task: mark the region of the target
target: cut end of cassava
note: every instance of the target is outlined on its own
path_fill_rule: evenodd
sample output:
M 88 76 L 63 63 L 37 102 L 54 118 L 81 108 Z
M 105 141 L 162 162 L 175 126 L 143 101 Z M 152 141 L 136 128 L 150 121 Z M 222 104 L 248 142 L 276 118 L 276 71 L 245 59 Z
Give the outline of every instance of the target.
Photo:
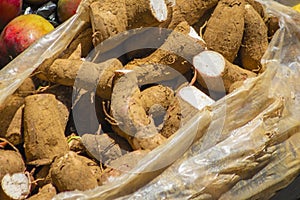
M 193 86 L 188 86 L 183 88 L 178 92 L 178 93 L 181 98 L 197 109 L 200 110 L 207 106 L 208 106 L 214 103 L 215 101 L 208 96 L 200 90 Z
M 150 2 L 151 10 L 156 19 L 160 22 L 162 22 L 166 20 L 168 15 L 168 11 L 166 3 L 164 0 L 150 0 Z
M 6 174 L 3 178 L 1 183 L 3 191 L 4 191 L 7 196 L 13 199 L 25 199 L 30 193 L 31 185 L 29 179 L 27 175 L 23 173 L 17 173 L 10 175 L 11 174 Z
M 200 74 L 205 76 L 206 77 L 219 77 L 224 70 L 225 66 L 225 60 L 223 56 L 219 53 L 214 51 L 204 51 L 200 53 L 193 58 L 193 64 L 194 66 Z
M 190 27 L 190 31 L 188 35 L 191 37 L 201 41 L 201 42 L 205 43 L 205 40 L 204 42 L 203 37 L 202 39 L 199 35 L 191 25 Z
M 218 52 L 212 51 L 207 50 L 200 53 L 193 58 L 193 64 L 198 73 L 197 80 L 202 86 L 208 89 L 213 91 L 224 92 L 228 92 L 232 84 L 236 82 L 245 80 L 250 77 L 255 77 L 256 74 L 248 70 L 240 68 L 240 67 L 231 63 L 226 59 Z

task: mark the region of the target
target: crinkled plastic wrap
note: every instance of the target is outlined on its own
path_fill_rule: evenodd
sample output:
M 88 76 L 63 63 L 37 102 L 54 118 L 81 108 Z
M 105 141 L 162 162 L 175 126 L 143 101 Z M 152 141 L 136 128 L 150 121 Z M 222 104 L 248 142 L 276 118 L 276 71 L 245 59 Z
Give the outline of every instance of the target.
M 218 101 L 214 104 L 200 111 L 173 136 L 164 144 L 150 152 L 130 173 L 126 173 L 108 184 L 88 191 L 71 191 L 58 194 L 54 199 L 60 200 L 65 199 L 156 199 L 269 199 L 278 190 L 286 186 L 300 174 L 300 110 L 299 106 L 300 100 L 300 42 L 300 16 L 294 11 L 271 0 L 262 1 L 266 6 L 268 12 L 280 17 L 280 30 L 276 32 L 262 61 L 266 68 L 265 72 L 258 77 L 247 80 L 242 87 Z M 1 88 L 0 103 L 8 94 L 13 92 L 24 78 L 30 75 L 37 65 L 47 58 L 52 51 L 59 52 L 67 42 L 62 40 L 53 33 L 46 37 L 16 60 L 8 65 L 0 74 Z M 73 26 L 81 21 L 77 16 L 62 26 L 55 33 L 61 33 L 71 30 Z M 24 58 L 31 51 L 32 55 L 29 62 L 25 62 Z M 168 166 L 161 168 L 166 163 L 171 163 L 174 157 L 176 161 Z M 183 152 L 190 143 L 194 142 L 187 151 Z M 40 52 L 44 52 L 42 56 L 36 53 L 38 48 Z
M 87 10 L 88 0 L 85 0 L 80 6 L 78 10 L 77 14 L 70 18 L 69 20 L 58 27 L 50 33 L 46 35 L 32 45 L 21 54 L 13 60 L 0 71 L 0 104 L 20 86 L 24 80 L 32 74 L 36 68 L 45 63 L 53 61 L 59 54 L 65 50 L 68 45 L 79 31 L 88 24 L 89 18 Z

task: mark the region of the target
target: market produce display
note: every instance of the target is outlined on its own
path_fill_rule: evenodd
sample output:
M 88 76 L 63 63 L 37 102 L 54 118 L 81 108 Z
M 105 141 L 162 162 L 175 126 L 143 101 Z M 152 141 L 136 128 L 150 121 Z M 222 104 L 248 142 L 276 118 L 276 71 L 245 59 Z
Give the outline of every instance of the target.
M 298 122 L 289 108 L 291 104 L 283 98 L 268 96 L 264 89 L 276 72 L 277 66 L 262 62 L 274 37 L 278 37 L 279 18 L 267 12 L 266 5 L 250 0 L 216 0 L 206 1 L 196 0 L 182 1 L 146 0 L 134 1 L 128 0 L 78 1 L 58 0 L 54 20 L 62 26 L 56 26 L 47 15 L 17 13 L 3 28 L 0 39 L 0 61 L 3 67 L 9 66 L 32 50 L 30 45 L 37 45 L 52 34 L 61 39 L 61 44 L 56 47 L 50 44 L 42 60 L 38 60 L 36 68 L 16 90 L 0 104 L 0 163 L 0 199 L 69 199 L 90 191 L 102 189 L 94 198 L 109 199 L 157 199 L 161 198 L 174 199 L 229 199 L 240 192 L 240 186 L 246 181 L 254 185 L 258 175 L 268 168 L 273 171 L 271 161 L 280 142 L 288 142 L 298 128 Z M 25 1 L 25 5 L 34 5 L 38 10 L 51 1 Z M 257 196 L 262 195 L 254 189 L 249 192 L 244 191 L 242 197 L 249 198 L 251 191 Z M 177 144 L 178 148 L 168 148 L 168 143 Z M 159 159 L 152 164 L 148 162 L 150 157 Z M 275 191 L 287 185 L 282 183 L 282 187 L 270 187 Z M 265 189 L 269 198 L 273 191 Z M 189 171 L 188 166 L 192 166 L 195 171 Z M 173 178 L 179 170 L 183 173 Z M 246 98 L 252 104 L 244 104 Z M 136 43 L 144 48 L 135 48 Z M 87 194 L 84 199 L 93 198 Z M 60 29 L 68 29 L 57 34 Z M 250 110 L 245 117 L 245 109 Z M 212 161 L 217 165 L 211 168 Z M 117 54 L 118 49 L 123 53 Z

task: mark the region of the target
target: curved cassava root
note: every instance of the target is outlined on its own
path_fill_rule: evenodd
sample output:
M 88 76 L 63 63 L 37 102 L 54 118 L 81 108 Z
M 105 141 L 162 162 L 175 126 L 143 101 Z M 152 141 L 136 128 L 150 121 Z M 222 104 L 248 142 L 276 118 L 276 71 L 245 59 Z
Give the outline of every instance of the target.
M 138 89 L 137 79 L 134 71 L 130 70 L 120 70 L 116 72 L 118 77 L 115 81 L 111 102 L 111 114 L 117 124 L 112 126 L 114 131 L 115 131 L 121 136 L 127 139 L 133 148 L 134 149 L 150 149 L 150 151 L 166 141 L 166 138 L 173 134 L 179 127 L 180 123 L 180 111 L 176 110 L 172 105 L 176 100 L 174 93 L 170 88 L 161 85 L 153 86 L 141 92 L 139 88 Z M 169 123 L 172 127 L 165 132 L 163 131 Z M 156 126 L 157 119 L 164 117 L 163 121 L 159 119 L 160 125 Z M 170 121 L 174 115 L 175 120 L 171 122 Z M 161 134 L 165 133 L 164 136 Z
M 220 91 L 220 92 L 224 91 L 228 92 L 232 84 L 238 81 L 244 80 L 250 77 L 254 77 L 257 75 L 250 71 L 243 69 L 238 66 L 231 63 L 223 57 L 220 53 L 213 51 L 204 51 L 195 56 L 193 60 L 194 67 L 196 68 L 198 74 L 197 81 L 204 87 L 210 90 L 215 91 Z
M 207 45 L 208 49 L 216 51 L 222 54 L 228 61 L 233 62 L 236 57 L 241 44 L 244 30 L 244 14 L 245 10 L 244 5 L 245 4 L 244 0 L 220 0 L 208 22 L 203 37 Z
M 242 62 L 242 66 L 246 69 L 254 71 L 258 71 L 261 69 L 261 65 L 260 61 L 262 57 L 266 51 L 268 47 L 268 29 L 263 20 L 261 17 L 250 4 L 246 4 L 245 7 L 245 27 L 242 44 L 240 52 L 241 62 Z

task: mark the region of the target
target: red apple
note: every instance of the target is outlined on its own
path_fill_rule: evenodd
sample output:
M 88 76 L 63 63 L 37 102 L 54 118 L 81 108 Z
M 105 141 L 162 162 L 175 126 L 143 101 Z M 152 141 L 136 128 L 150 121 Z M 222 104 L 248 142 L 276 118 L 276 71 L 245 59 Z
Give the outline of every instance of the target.
M 7 24 L 1 34 L 0 39 L 0 47 L 1 57 L 4 57 L 3 61 L 0 65 L 4 66 L 8 62 L 3 62 L 8 58 L 12 59 L 22 52 L 34 42 L 41 37 L 54 29 L 53 25 L 41 16 L 34 14 L 29 14 L 27 15 L 21 15 L 15 18 Z
M 58 0 L 57 10 L 57 14 L 60 22 L 64 22 L 65 21 L 69 18 L 75 14 L 79 4 L 80 4 L 81 0 Z
M 0 30 L 2 30 L 8 22 L 12 21 L 11 20 L 19 15 L 21 11 L 22 5 L 22 0 L 0 0 Z

